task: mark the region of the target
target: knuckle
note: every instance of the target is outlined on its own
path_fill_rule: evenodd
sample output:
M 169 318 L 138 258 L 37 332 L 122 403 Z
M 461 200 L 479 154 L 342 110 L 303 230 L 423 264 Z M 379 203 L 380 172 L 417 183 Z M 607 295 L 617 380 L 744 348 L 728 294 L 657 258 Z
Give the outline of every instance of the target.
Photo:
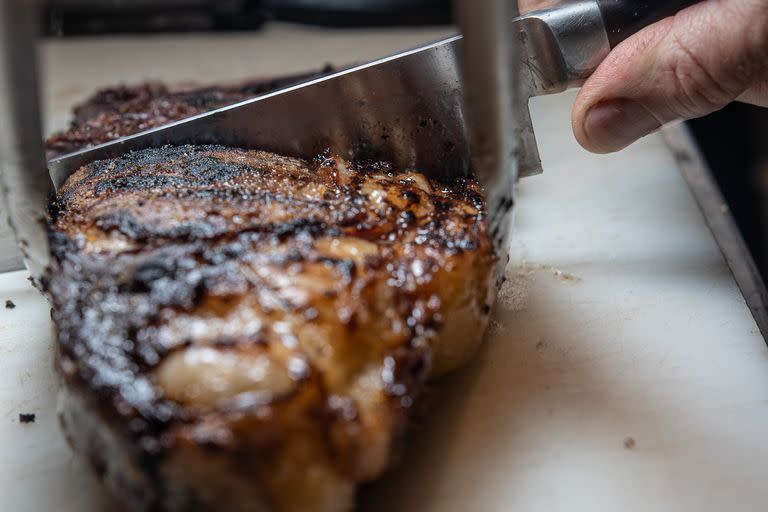
M 696 62 L 686 57 L 684 58 L 676 59 L 671 62 L 669 73 L 672 79 L 672 93 L 669 107 L 679 118 L 689 118 L 708 114 L 722 107 L 731 100 L 730 96 L 724 91 L 716 80 Z
M 688 118 L 707 114 L 721 108 L 735 99 L 754 84 L 768 77 L 768 2 L 764 0 L 746 0 L 742 2 L 714 2 L 710 9 L 702 9 L 697 14 L 684 13 L 675 17 L 667 34 L 666 47 L 668 51 L 664 57 L 663 72 L 669 75 L 673 90 L 668 100 L 670 110 L 680 117 Z
M 668 71 L 673 83 L 673 92 L 671 109 L 680 117 L 686 118 L 704 115 L 720 109 L 735 98 L 738 94 L 738 90 L 734 85 L 735 76 L 728 77 L 718 76 L 718 70 L 712 70 L 697 52 L 698 50 L 690 46 L 677 30 L 671 30 L 671 37 L 672 50 L 667 58 Z

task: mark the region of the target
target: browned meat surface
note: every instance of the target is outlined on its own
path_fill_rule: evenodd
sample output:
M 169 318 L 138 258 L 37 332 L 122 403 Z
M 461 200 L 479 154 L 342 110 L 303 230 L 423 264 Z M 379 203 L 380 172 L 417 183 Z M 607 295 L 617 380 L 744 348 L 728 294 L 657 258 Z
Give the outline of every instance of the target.
M 427 377 L 456 367 L 472 353 L 487 321 L 494 261 L 478 185 L 470 180 L 446 185 L 378 163 L 353 163 L 325 154 L 309 162 L 262 152 L 227 148 L 182 146 L 147 150 L 83 167 L 66 182 L 53 206 L 51 235 L 54 262 L 46 280 L 58 336 L 58 363 L 65 390 L 62 424 L 69 438 L 128 509 L 147 511 L 343 511 L 352 508 L 356 484 L 379 477 L 386 468 Z
M 49 159 L 87 147 L 92 146 L 235 103 L 296 83 L 320 76 L 332 70 L 328 67 L 318 72 L 273 79 L 252 80 L 236 85 L 219 85 L 180 91 L 159 83 L 146 83 L 133 86 L 119 86 L 100 90 L 82 104 L 75 108 L 75 116 L 68 130 L 52 135 L 46 142 L 47 155 Z

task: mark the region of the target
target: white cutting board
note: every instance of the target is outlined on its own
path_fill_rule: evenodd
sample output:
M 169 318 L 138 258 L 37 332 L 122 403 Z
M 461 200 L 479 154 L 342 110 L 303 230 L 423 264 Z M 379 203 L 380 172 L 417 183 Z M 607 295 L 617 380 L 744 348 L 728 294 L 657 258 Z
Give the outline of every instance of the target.
M 471 368 L 442 382 L 432 415 L 415 429 L 400 468 L 361 493 L 361 511 L 493 512 L 500 511 L 764 511 L 768 505 L 768 442 L 768 351 L 671 155 L 657 135 L 618 155 L 597 157 L 579 150 L 570 133 L 569 110 L 573 94 L 535 101 L 534 117 L 546 174 L 521 183 L 509 282 L 494 313 L 493 330 Z M 15 512 L 98 512 L 114 506 L 66 446 L 57 428 L 50 357 L 51 338 L 47 303 L 28 287 L 23 273 L 0 276 L 0 509 Z M 44 59 L 49 71 L 47 92 L 50 126 L 61 125 L 62 111 L 91 87 L 108 82 L 146 78 L 216 80 L 249 76 L 249 61 L 262 73 L 300 70 L 326 60 L 342 62 L 383 53 L 434 38 L 438 31 L 348 32 L 343 34 L 276 26 L 261 35 L 211 38 L 204 41 L 183 37 L 161 39 L 65 42 L 46 45 Z M 18 413 L 36 413 L 35 424 L 19 424 Z M 6 297 L 18 304 L 12 311 L 1 308 Z

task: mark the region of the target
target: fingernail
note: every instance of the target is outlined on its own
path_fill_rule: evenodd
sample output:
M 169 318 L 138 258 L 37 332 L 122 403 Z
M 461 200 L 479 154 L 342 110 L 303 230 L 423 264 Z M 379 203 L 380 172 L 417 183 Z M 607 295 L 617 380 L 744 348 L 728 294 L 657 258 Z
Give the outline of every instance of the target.
M 599 103 L 589 109 L 585 117 L 584 126 L 584 131 L 589 141 L 596 150 L 603 152 L 617 151 L 660 128 L 661 124 L 650 112 L 637 102 L 627 99 L 615 99 Z

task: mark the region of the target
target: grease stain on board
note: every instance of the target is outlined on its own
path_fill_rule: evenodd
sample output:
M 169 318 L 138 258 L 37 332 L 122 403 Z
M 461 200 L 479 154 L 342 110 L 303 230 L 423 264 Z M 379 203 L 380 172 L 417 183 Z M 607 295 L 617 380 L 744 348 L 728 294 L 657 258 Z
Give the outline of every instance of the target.
M 523 260 L 516 264 L 510 264 L 506 270 L 503 282 L 498 293 L 498 301 L 501 307 L 510 312 L 519 312 L 525 309 L 536 273 L 541 273 L 547 274 L 566 284 L 573 285 L 583 282 L 582 278 L 574 274 L 563 271 L 553 266 L 544 264 L 532 264 Z
M 582 282 L 584 279 L 574 274 L 569 273 L 556 268 L 550 265 L 536 264 L 528 266 L 534 271 L 538 271 L 549 274 L 561 281 L 570 284 L 574 284 Z

